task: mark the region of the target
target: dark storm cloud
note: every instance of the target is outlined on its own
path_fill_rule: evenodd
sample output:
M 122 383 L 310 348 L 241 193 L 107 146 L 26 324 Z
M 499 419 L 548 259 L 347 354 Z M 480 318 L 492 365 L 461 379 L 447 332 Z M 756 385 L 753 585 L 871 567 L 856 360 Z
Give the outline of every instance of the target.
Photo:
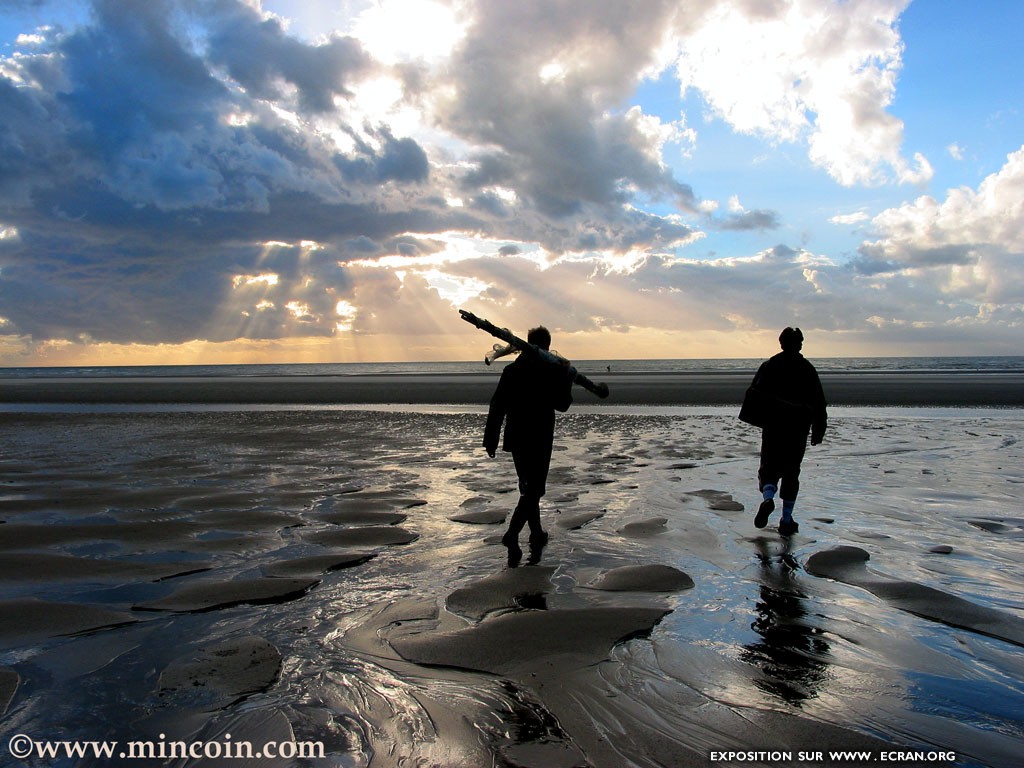
M 778 229 L 779 225 L 778 215 L 775 211 L 761 210 L 739 212 L 714 220 L 714 225 L 719 229 L 727 231 L 761 231 Z
M 254 270 L 262 241 L 386 241 L 399 233 L 467 223 L 464 213 L 455 221 L 434 198 L 416 195 L 393 205 L 378 195 L 380 183 L 421 184 L 430 176 L 426 154 L 413 139 L 394 137 L 386 126 L 349 131 L 352 136 L 367 135 L 345 156 L 315 134 L 279 117 L 260 96 L 299 110 L 325 112 L 371 64 L 357 42 L 347 37 L 312 46 L 288 37 L 275 20 L 262 21 L 246 4 L 231 1 L 139 3 L 128 14 L 120 2 L 96 0 L 91 23 L 68 33 L 50 35 L 46 49 L 7 63 L 18 67 L 22 84 L 0 76 L 0 224 L 18 231 L 0 247 L 0 312 L 9 329 L 41 341 L 49 338 L 148 343 L 226 338 L 221 316 L 236 274 Z M 279 311 L 289 300 L 311 306 L 310 316 L 296 328 L 265 312 L 237 325 L 243 335 L 323 334 L 333 329 L 332 306 L 349 283 L 337 260 L 360 255 L 340 247 L 332 265 L 276 256 L 272 265 L 279 280 L 274 302 Z M 282 102 L 289 86 L 295 91 L 295 105 Z M 232 114 L 248 115 L 236 124 L 225 118 Z
M 979 244 L 967 243 L 946 244 L 931 246 L 904 243 L 892 244 L 865 243 L 859 248 L 858 267 L 861 271 L 889 271 L 893 268 L 916 267 L 959 266 L 975 263 L 976 259 L 976 250 Z
M 350 37 L 332 37 L 329 41 L 314 45 L 307 45 L 289 36 L 276 18 L 263 18 L 249 6 L 227 0 L 216 0 L 199 6 L 209 8 L 212 28 L 208 43 L 210 60 L 215 64 L 224 66 L 231 77 L 254 97 L 275 100 L 283 95 L 283 85 L 290 84 L 298 90 L 300 108 L 304 111 L 322 113 L 334 110 L 334 96 L 351 97 L 349 85 L 353 77 L 371 68 L 371 60 L 358 41 Z
M 429 174 L 429 163 L 426 153 L 418 143 L 410 138 L 396 139 L 385 127 L 375 132 L 382 146 L 380 150 L 373 150 L 366 141 L 358 137 L 353 137 L 360 154 L 352 158 L 338 156 L 334 161 L 346 179 L 362 183 L 381 183 L 390 181 L 415 183 L 427 181 Z
M 442 118 L 456 132 L 494 150 L 478 156 L 475 166 L 462 180 L 470 188 L 496 183 L 510 188 L 545 215 L 555 218 L 577 215 L 589 202 L 612 210 L 631 198 L 627 189 L 633 187 L 670 199 L 682 208 L 694 207 L 693 190 L 678 181 L 662 166 L 637 113 L 616 111 L 635 84 L 637 73 L 652 59 L 652 42 L 658 39 L 673 7 L 670 3 L 651 2 L 642 4 L 570 2 L 548 3 L 534 0 L 512 3 L 493 1 L 477 3 L 474 24 L 463 47 L 455 53 L 450 69 L 457 95 Z M 543 76 L 544 67 L 555 67 L 551 76 Z
M 14 255 L 6 247 L 0 249 L 5 264 L 0 282 L 0 304 L 18 327 L 19 331 L 40 339 L 78 339 L 83 336 L 104 341 L 152 343 L 185 341 L 196 338 L 211 310 L 223 298 L 225 262 L 210 264 L 209 253 L 169 252 L 155 248 L 150 244 L 131 241 L 97 244 L 82 240 L 23 233 Z
M 66 156 L 60 145 L 59 129 L 55 130 L 51 123 L 48 111 L 25 91 L 4 79 L 0 78 L 0 194 L 7 205 L 28 203 L 33 187 L 52 178 L 62 155 Z
M 61 53 L 65 64 L 64 73 L 69 85 L 57 97 L 78 120 L 84 138 L 105 156 L 113 156 L 131 141 L 145 141 L 155 132 L 183 132 L 197 123 L 208 129 L 216 121 L 218 101 L 225 96 L 224 86 L 211 76 L 204 62 L 184 46 L 182 41 L 173 34 L 166 2 L 139 3 L 127 13 L 123 4 L 112 0 L 97 0 L 94 5 L 96 23 L 71 35 L 63 41 Z

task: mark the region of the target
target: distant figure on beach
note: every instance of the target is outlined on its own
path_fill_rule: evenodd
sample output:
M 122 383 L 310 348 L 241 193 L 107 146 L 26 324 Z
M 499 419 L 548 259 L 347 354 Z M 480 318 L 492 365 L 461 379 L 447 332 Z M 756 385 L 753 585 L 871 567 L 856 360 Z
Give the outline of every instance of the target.
M 781 535 L 788 536 L 797 533 L 799 528 L 792 516 L 800 485 L 800 471 L 809 435 L 812 446 L 822 442 L 827 426 L 827 405 L 818 373 L 812 364 L 802 356 L 803 335 L 799 328 L 786 327 L 780 334 L 779 341 L 782 351 L 764 362 L 759 368 L 750 387 L 758 390 L 768 403 L 772 414 L 763 427 L 758 478 L 763 500 L 754 518 L 756 528 L 765 528 L 775 507 L 775 495 L 782 499 L 782 516 L 778 530 Z
M 543 547 L 548 539 L 540 521 L 540 499 L 544 496 L 554 441 L 555 411 L 566 412 L 572 403 L 572 373 L 568 365 L 546 362 L 533 355 L 524 352 L 504 369 L 490 402 L 483 443 L 488 455 L 493 458 L 498 448 L 501 429 L 504 422 L 503 451 L 511 452 L 518 479 L 520 498 L 501 542 L 510 550 L 510 564 L 515 553 L 519 552 L 518 537 L 525 524 L 529 526 L 531 548 Z M 551 333 L 542 326 L 529 331 L 526 341 L 544 350 L 550 350 Z

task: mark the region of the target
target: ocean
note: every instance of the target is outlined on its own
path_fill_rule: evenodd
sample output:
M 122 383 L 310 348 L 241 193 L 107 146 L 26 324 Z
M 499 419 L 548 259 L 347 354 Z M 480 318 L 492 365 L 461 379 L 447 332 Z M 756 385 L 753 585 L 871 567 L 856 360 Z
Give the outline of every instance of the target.
M 377 375 L 422 375 L 480 373 L 488 370 L 482 359 L 474 361 L 276 364 L 43 367 L 0 367 L 0 379 L 52 378 L 144 378 L 289 377 L 304 376 L 315 377 Z M 1024 372 L 1024 356 L 983 356 L 941 357 L 889 357 L 809 358 L 819 371 L 844 372 L 955 372 L 1010 373 Z M 583 360 L 572 363 L 582 372 L 649 373 L 727 373 L 754 372 L 764 359 L 683 359 Z M 513 358 L 505 358 L 494 363 L 492 368 L 499 369 Z

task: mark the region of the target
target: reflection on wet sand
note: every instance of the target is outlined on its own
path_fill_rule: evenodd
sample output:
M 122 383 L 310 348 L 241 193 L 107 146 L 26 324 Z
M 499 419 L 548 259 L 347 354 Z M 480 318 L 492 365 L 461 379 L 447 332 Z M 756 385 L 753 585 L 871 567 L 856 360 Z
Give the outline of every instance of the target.
M 773 554 L 764 539 L 758 539 L 757 556 L 762 568 L 758 599 L 755 604 L 755 618 L 750 627 L 761 637 L 759 641 L 745 645 L 740 658 L 760 669 L 764 676 L 753 680 L 757 687 L 798 707 L 803 700 L 817 696 L 821 687 L 827 683 L 829 645 L 822 631 L 808 621 L 807 595 L 802 593 L 791 576 L 801 567 L 792 553 L 787 539 L 780 554 Z

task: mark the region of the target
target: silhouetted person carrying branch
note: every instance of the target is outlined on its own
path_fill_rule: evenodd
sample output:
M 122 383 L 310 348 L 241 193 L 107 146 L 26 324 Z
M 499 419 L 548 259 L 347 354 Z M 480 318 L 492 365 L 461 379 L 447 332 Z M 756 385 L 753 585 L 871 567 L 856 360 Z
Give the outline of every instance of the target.
M 504 369 L 490 403 L 483 443 L 488 455 L 494 458 L 504 421 L 503 450 L 511 452 L 518 477 L 520 498 L 501 542 L 511 550 L 518 549 L 518 536 L 525 525 L 529 525 L 531 545 L 542 545 L 548 540 L 540 519 L 540 499 L 545 495 L 547 478 L 552 454 L 556 411 L 565 412 L 572 402 L 573 371 L 567 364 L 547 362 L 538 356 L 524 353 Z M 551 336 L 547 328 L 539 327 L 529 331 L 527 342 L 545 350 L 550 350 Z
M 803 336 L 799 328 L 786 327 L 778 338 L 783 351 L 762 363 L 750 386 L 761 394 L 771 415 L 763 427 L 758 478 L 763 500 L 754 519 L 756 528 L 764 528 L 775 507 L 776 492 L 782 500 L 782 516 L 779 526 L 779 534 L 788 536 L 798 532 L 798 525 L 792 516 L 800 485 L 800 471 L 809 435 L 811 445 L 818 445 L 823 439 L 827 425 L 827 404 L 817 371 L 801 354 Z

